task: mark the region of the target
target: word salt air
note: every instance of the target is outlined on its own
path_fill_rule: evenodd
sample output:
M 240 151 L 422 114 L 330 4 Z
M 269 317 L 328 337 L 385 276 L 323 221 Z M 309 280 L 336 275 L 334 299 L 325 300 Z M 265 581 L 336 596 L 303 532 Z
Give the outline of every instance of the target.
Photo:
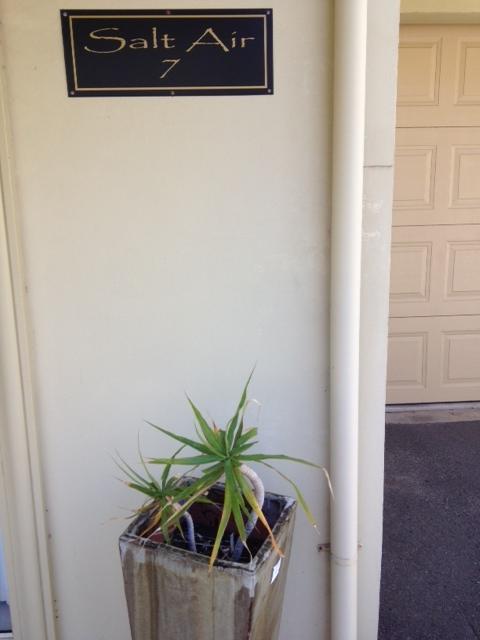
M 95 41 L 99 41 L 110 48 L 101 50 L 95 49 L 88 46 L 84 46 L 85 50 L 91 53 L 102 54 L 116 53 L 126 48 L 134 50 L 159 49 L 167 50 L 176 48 L 176 38 L 166 33 L 159 35 L 157 27 L 152 27 L 150 36 L 147 38 L 141 37 L 131 38 L 127 39 L 119 35 L 112 35 L 112 32 L 118 32 L 121 30 L 117 27 L 107 27 L 94 30 L 89 33 L 89 38 Z M 186 50 L 187 53 L 193 51 L 196 47 L 205 46 L 216 46 L 221 48 L 225 53 L 229 53 L 233 49 L 239 48 L 245 49 L 249 41 L 255 40 L 255 37 L 237 36 L 237 32 L 233 31 L 229 37 L 224 40 L 218 36 L 212 27 L 209 27 L 195 40 L 190 45 Z

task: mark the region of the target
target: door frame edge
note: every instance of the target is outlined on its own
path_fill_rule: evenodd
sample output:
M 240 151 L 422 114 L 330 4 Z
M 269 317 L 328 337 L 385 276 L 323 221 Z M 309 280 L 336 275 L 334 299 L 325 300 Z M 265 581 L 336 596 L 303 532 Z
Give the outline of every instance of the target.
M 0 509 L 10 603 L 15 640 L 56 640 L 54 600 L 53 596 L 41 459 L 37 426 L 37 416 L 31 350 L 31 335 L 28 315 L 27 292 L 19 220 L 19 211 L 14 166 L 12 136 L 8 103 L 8 89 L 4 51 L 0 45 L 0 328 L 0 396 L 3 400 L 0 431 L 0 470 L 1 476 Z

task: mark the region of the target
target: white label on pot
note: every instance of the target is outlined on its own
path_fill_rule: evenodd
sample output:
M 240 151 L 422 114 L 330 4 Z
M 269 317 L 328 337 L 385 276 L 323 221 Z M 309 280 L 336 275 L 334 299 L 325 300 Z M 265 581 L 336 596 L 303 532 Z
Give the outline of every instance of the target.
M 280 558 L 273 568 L 272 574 L 271 583 L 273 583 L 277 577 L 279 573 L 282 561 L 282 559 Z

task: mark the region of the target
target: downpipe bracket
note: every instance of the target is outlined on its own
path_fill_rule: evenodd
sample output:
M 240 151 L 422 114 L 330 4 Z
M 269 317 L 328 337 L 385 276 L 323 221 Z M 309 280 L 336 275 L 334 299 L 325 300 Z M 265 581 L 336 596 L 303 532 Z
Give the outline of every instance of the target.
M 329 542 L 324 542 L 326 543 L 321 543 L 317 545 L 317 551 L 320 552 L 324 552 L 331 553 L 331 543 Z M 359 542 L 357 546 L 359 550 L 363 548 L 363 544 Z

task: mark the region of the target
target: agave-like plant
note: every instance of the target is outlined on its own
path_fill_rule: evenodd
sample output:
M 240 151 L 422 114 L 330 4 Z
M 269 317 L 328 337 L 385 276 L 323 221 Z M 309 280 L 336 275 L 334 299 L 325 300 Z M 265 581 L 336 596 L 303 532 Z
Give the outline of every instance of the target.
M 256 444 L 257 428 L 245 428 L 244 421 L 248 388 L 253 372 L 252 370 L 245 386 L 235 413 L 224 429 L 219 428 L 213 423 L 211 427 L 200 411 L 188 397 L 188 401 L 195 415 L 197 440 L 184 437 L 154 424 L 148 423 L 154 428 L 195 451 L 195 455 L 177 458 L 178 452 L 170 458 L 151 458 L 149 464 L 165 465 L 164 473 L 174 465 L 181 465 L 201 469 L 203 475 L 182 487 L 175 483 L 175 509 L 173 513 L 160 508 L 158 517 L 164 529 L 176 524 L 194 503 L 204 499 L 209 489 L 220 480 L 224 480 L 225 486 L 222 512 L 210 557 L 209 565 L 210 570 L 218 556 L 222 539 L 229 521 L 232 516 L 240 538 L 234 550 L 232 559 L 238 560 L 242 548 L 247 546 L 247 540 L 258 518 L 269 533 L 275 551 L 283 556 L 262 510 L 264 491 L 260 478 L 246 463 L 259 463 L 275 471 L 293 487 L 298 501 L 311 524 L 316 528 L 316 522 L 298 486 L 288 477 L 270 463 L 274 460 L 285 460 L 297 462 L 322 469 L 330 485 L 325 468 L 303 459 L 280 454 L 251 453 L 250 449 Z M 149 473 L 149 485 L 155 481 Z
M 185 526 L 186 537 L 189 549 L 195 553 L 196 545 L 193 521 L 188 511 L 183 510 L 179 502 L 179 494 L 184 488 L 181 477 L 171 475 L 171 468 L 177 456 L 185 447 L 183 446 L 171 457 L 172 463 L 166 464 L 159 481 L 151 474 L 139 449 L 140 459 L 145 472 L 145 477 L 138 473 L 119 456 L 119 461 L 115 461 L 120 470 L 128 477 L 127 486 L 143 494 L 146 498 L 141 507 L 134 512 L 133 516 L 148 515 L 148 526 L 142 533 L 146 538 L 157 531 L 161 532 L 166 542 L 170 543 L 172 534 L 177 528 L 183 538 L 184 532 L 181 525 L 182 519 Z

